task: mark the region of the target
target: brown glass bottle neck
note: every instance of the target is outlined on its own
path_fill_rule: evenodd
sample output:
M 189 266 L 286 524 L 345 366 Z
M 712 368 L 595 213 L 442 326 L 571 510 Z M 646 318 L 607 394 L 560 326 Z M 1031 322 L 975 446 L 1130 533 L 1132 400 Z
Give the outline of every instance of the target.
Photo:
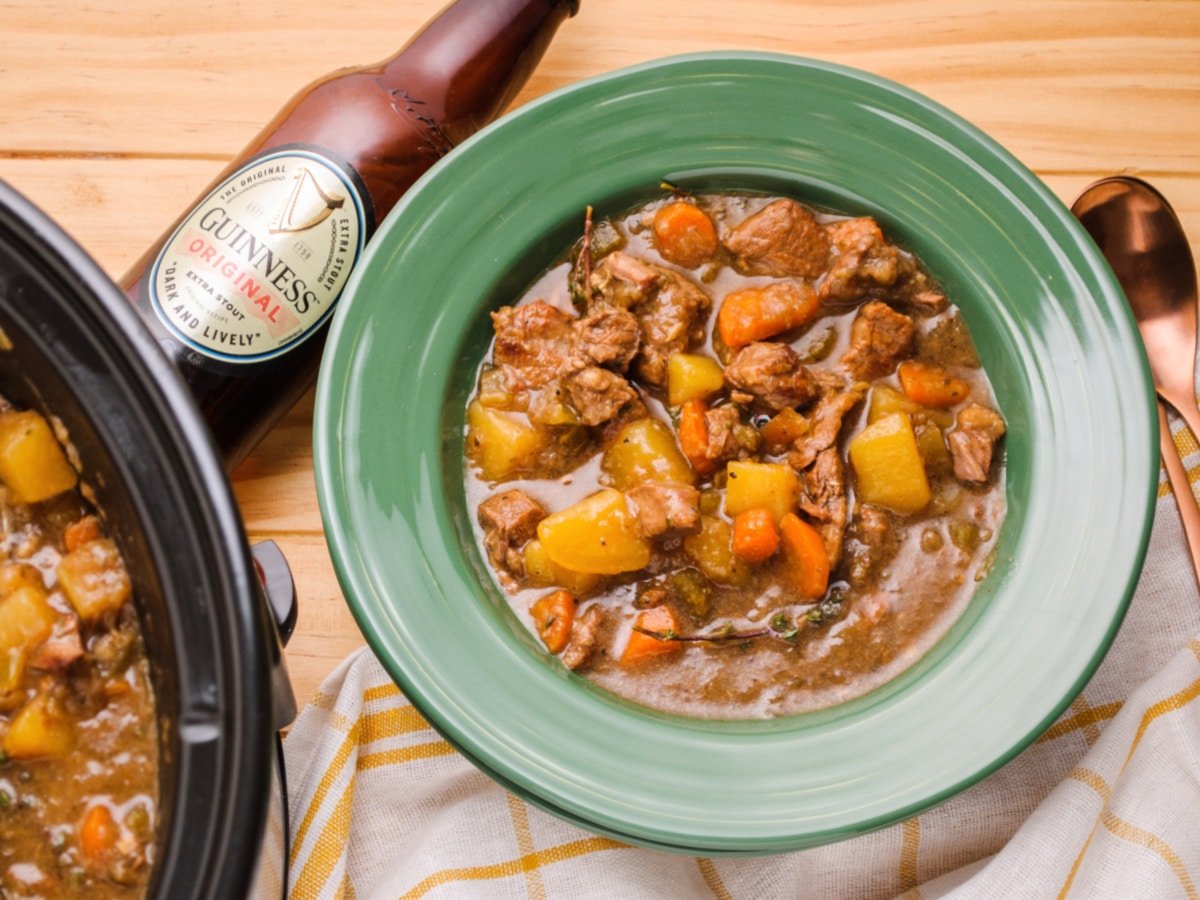
M 498 116 L 509 105 L 536 66 L 561 23 L 578 10 L 580 0 L 457 0 L 430 22 L 397 53 L 377 66 L 383 86 L 429 107 L 428 111 L 452 144 L 458 143 Z

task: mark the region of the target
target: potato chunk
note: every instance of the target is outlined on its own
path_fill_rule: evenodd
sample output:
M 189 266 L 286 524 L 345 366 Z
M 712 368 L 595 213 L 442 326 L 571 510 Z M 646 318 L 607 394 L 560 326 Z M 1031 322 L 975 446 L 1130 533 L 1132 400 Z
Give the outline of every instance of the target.
M 714 358 L 693 354 L 676 353 L 668 357 L 667 372 L 668 404 L 672 406 L 679 406 L 691 399 L 705 399 L 721 390 L 724 385 L 724 375 L 722 367 Z
M 858 497 L 861 502 L 883 507 L 904 514 L 917 513 L 930 502 L 931 494 L 923 462 L 909 416 L 903 413 L 894 413 L 876 421 L 853 438 L 849 445 L 849 456 L 857 476 Z
M 883 384 L 877 384 L 872 387 L 867 416 L 868 424 L 872 424 L 878 420 L 894 413 L 907 413 L 916 424 L 925 421 L 934 423 L 944 429 L 954 424 L 954 414 L 945 410 L 928 408 L 908 398 L 902 392 Z
M 15 651 L 30 651 L 50 635 L 58 614 L 50 607 L 43 589 L 25 585 L 15 589 L 0 602 L 0 655 L 6 655 Z
M 604 489 L 563 510 L 546 517 L 538 524 L 538 538 L 552 563 L 575 572 L 595 574 L 616 574 L 641 569 L 649 563 L 652 549 L 650 543 L 640 536 L 634 516 L 629 512 L 624 495 L 618 490 Z
M 884 384 L 874 384 L 871 389 L 867 418 L 868 424 L 873 424 L 880 419 L 896 413 L 905 413 L 910 415 L 921 410 L 921 405 L 907 398 L 901 391 Z
M 70 720 L 55 701 L 47 694 L 39 694 L 22 708 L 13 719 L 3 739 L 2 746 L 7 756 L 13 759 L 23 759 L 65 755 L 73 746 L 73 731 Z
M 25 671 L 29 654 L 50 636 L 58 616 L 49 604 L 39 579 L 36 587 L 28 583 L 20 583 L 8 592 L 0 602 L 0 709 L 4 708 L 10 699 L 20 703 L 20 697 L 9 697 L 21 684 Z M 9 571 L 13 571 L 17 564 L 9 564 Z
M 87 543 L 65 555 L 56 568 L 60 587 L 79 616 L 86 621 L 94 621 L 110 611 L 117 611 L 131 595 L 131 583 L 116 546 L 108 538 L 101 538 Z
M 700 531 L 683 538 L 683 550 L 692 559 L 703 574 L 716 583 L 738 586 L 746 583 L 750 574 L 748 566 L 734 554 L 732 547 L 732 530 L 728 523 L 714 516 L 702 515 Z
M 612 486 L 623 491 L 651 481 L 660 481 L 692 484 L 695 479 L 693 470 L 679 448 L 672 431 L 668 426 L 654 419 L 644 418 L 630 423 L 620 431 L 611 447 L 605 452 L 600 467 L 610 477 Z
M 559 565 L 552 561 L 541 542 L 536 538 L 527 542 L 522 551 L 522 554 L 526 576 L 538 585 L 561 587 L 578 596 L 587 593 L 600 583 L 602 577 L 596 574 L 576 572 Z
M 525 416 L 487 407 L 475 400 L 468 408 L 468 426 L 467 441 L 468 455 L 480 468 L 481 477 L 486 481 L 497 482 L 533 465 L 546 442 L 546 432 L 530 423 Z
M 28 586 L 44 592 L 45 586 L 45 581 L 40 570 L 29 563 L 10 561 L 0 565 L 0 597 L 6 596 L 21 587 Z
M 798 480 L 795 472 L 789 465 L 780 463 L 760 463 L 745 461 L 735 461 L 728 463 L 725 505 L 725 511 L 731 518 L 754 508 L 765 508 L 769 510 L 777 523 L 788 513 L 795 510 L 798 487 Z
M 46 420 L 34 410 L 17 412 L 13 411 L 0 414 L 0 478 L 11 491 L 15 500 L 20 503 L 36 503 L 76 487 L 77 476 Z
M 22 703 L 23 697 L 16 693 L 21 686 L 27 663 L 27 655 L 24 650 L 11 650 L 7 652 L 0 651 L 0 712 L 4 712 Z

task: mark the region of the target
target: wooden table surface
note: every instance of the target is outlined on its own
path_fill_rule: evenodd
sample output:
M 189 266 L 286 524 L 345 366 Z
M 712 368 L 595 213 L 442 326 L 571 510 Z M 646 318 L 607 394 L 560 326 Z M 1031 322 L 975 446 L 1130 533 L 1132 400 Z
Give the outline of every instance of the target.
M 583 0 L 580 14 L 565 24 L 517 104 L 584 77 L 671 53 L 736 48 L 788 52 L 859 67 L 921 91 L 981 127 L 1031 168 L 1068 204 L 1090 180 L 1116 171 L 1142 175 L 1172 198 L 1200 256 L 1200 4 L 1194 0 L 1038 0 L 1001 2 L 926 0 L 813 0 Z M 327 71 L 388 56 L 443 5 L 443 0 L 283 0 L 170 2 L 162 0 L 0 0 L 0 174 L 59 222 L 117 278 L 297 89 Z M 301 618 L 286 654 L 298 696 L 306 700 L 334 665 L 363 642 L 339 590 L 324 540 L 312 475 L 310 393 L 235 474 L 235 487 L 251 540 L 274 539 L 284 548 L 298 584 Z

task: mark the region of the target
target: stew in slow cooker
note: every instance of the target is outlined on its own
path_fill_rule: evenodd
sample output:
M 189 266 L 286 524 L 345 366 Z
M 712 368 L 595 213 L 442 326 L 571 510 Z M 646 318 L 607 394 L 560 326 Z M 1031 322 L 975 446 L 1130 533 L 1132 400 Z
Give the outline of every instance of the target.
M 660 710 L 715 719 L 770 717 L 825 707 L 865 693 L 899 673 L 933 645 L 965 607 L 990 566 L 1005 507 L 1000 441 L 1006 429 L 963 319 L 918 259 L 887 239 L 875 220 L 824 214 L 787 198 L 734 193 L 672 193 L 626 214 L 594 223 L 589 209 L 582 239 L 515 304 L 492 313 L 494 337 L 466 411 L 467 495 L 477 514 L 477 537 L 516 613 L 563 664 L 625 698 Z
M 157 789 L 157 744 L 154 700 L 128 574 L 117 549 L 94 510 L 80 495 L 77 476 L 49 421 L 34 411 L 18 411 L 0 398 L 0 697 L 0 898 L 82 896 L 105 898 L 144 895 L 153 858 Z

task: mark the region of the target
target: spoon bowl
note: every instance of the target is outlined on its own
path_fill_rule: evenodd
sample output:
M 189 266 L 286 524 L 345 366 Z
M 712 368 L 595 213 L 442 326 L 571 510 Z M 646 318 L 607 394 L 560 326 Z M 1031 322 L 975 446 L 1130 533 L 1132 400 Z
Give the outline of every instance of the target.
M 1166 199 L 1147 182 L 1129 176 L 1115 176 L 1095 182 L 1082 193 L 1071 209 L 1098 245 L 1125 292 L 1142 334 L 1158 394 L 1181 414 L 1195 435 L 1200 435 L 1200 416 L 1195 397 L 1195 361 L 1197 349 L 1197 274 L 1188 241 L 1178 217 Z

